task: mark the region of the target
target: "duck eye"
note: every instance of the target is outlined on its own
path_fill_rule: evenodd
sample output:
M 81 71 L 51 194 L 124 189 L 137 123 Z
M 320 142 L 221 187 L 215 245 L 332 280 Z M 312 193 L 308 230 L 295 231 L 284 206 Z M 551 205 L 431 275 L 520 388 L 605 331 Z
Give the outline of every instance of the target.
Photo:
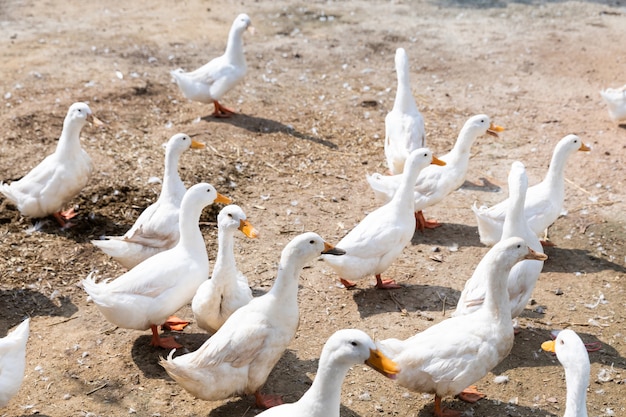
M 233 218 L 233 215 L 230 213 L 228 213 L 228 217 Z
M 521 244 L 519 244 L 518 243 L 517 248 L 521 248 Z
M 424 157 L 427 157 L 429 155 L 426 153 L 425 152 Z
M 351 343 L 352 346 L 356 346 L 359 344 L 357 342 L 353 341 Z
M 311 241 L 308 243 L 313 244 L 316 242 L 314 240 L 309 240 Z

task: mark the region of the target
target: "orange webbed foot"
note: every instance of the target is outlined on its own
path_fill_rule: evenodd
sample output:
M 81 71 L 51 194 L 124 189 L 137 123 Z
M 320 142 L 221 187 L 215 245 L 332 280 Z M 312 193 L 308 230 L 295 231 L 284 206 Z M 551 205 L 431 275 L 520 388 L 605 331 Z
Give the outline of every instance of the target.
M 183 347 L 181 344 L 177 343 L 174 337 L 160 337 L 158 331 L 156 324 L 151 326 L 152 333 L 151 346 L 159 347 L 170 350 L 173 349 L 178 349 Z
M 182 331 L 189 323 L 189 321 L 186 321 L 179 318 L 175 316 L 170 316 L 161 326 L 163 330 L 171 330 Z
M 475 403 L 486 396 L 485 394 L 478 391 L 476 386 L 473 385 L 468 387 L 458 394 L 458 398 L 466 402 L 471 403 Z
M 237 113 L 233 110 L 228 108 L 222 105 L 216 100 L 214 100 L 214 109 L 213 116 L 217 118 L 228 118 Z
M 444 407 L 441 406 L 441 399 L 442 398 L 437 395 L 435 395 L 435 400 L 434 415 L 437 417 L 460 417 L 462 413 L 459 411 L 448 409 Z
M 385 279 L 383 280 L 380 275 L 381 274 L 377 274 L 376 277 L 377 282 L 375 286 L 378 289 L 395 289 L 402 288 L 400 285 L 395 282 L 395 280 L 391 279 Z
M 423 215 L 423 211 L 419 211 L 415 213 L 416 225 L 416 229 L 420 230 L 422 232 L 426 229 L 433 229 L 441 226 L 441 225 L 438 221 L 433 219 L 431 220 L 426 220 Z
M 356 283 L 352 281 L 341 278 L 339 278 L 339 279 L 341 283 L 346 289 L 350 289 L 356 287 Z
M 73 207 L 70 209 L 53 213 L 53 216 L 62 228 L 66 229 L 71 227 L 75 225 L 74 223 L 68 221 L 79 214 L 75 211 Z

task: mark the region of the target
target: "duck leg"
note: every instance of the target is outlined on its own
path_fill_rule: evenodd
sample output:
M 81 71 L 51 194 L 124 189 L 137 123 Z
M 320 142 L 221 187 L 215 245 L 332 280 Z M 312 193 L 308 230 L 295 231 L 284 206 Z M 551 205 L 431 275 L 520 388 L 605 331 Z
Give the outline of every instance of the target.
M 175 316 L 171 316 L 161 325 L 162 329 L 167 330 L 171 330 L 182 331 L 189 323 L 189 321 L 186 321 L 179 318 Z
M 542 247 L 553 247 L 557 245 L 550 241 L 548 233 L 548 228 L 546 228 L 544 232 L 544 236 L 543 239 L 540 240 L 540 245 L 541 243 Z
M 437 417 L 459 417 L 461 416 L 461 412 L 449 409 L 445 409 L 447 408 L 441 406 L 441 402 L 442 398 L 440 396 L 436 395 L 435 394 L 435 398 L 434 415 Z
M 441 226 L 441 224 L 436 220 L 426 220 L 423 215 L 423 213 L 421 210 L 415 213 L 416 224 L 416 228 L 422 232 L 426 229 L 433 229 Z
M 158 332 L 157 325 L 151 325 L 152 334 L 151 345 L 157 347 L 168 349 L 182 348 L 183 346 L 175 341 L 174 337 L 167 337 L 161 338 Z
M 356 283 L 352 281 L 348 280 L 345 279 L 340 277 L 339 279 L 341 283 L 346 289 L 350 289 L 356 287 Z
M 376 278 L 377 282 L 375 286 L 376 288 L 381 289 L 397 289 L 402 287 L 398 284 L 392 279 L 386 279 L 384 280 L 381 278 L 381 274 L 376 274 Z
M 213 116 L 219 118 L 226 118 L 230 117 L 234 114 L 237 114 L 232 110 L 220 104 L 217 100 L 213 100 L 214 105 L 214 109 Z
M 255 396 L 255 403 L 257 407 L 262 409 L 266 409 L 283 404 L 282 396 L 277 395 L 263 394 L 262 395 L 258 389 L 254 394 Z
M 457 395 L 459 399 L 469 403 L 475 403 L 486 396 L 486 395 L 478 391 L 476 386 L 474 385 L 468 387 L 461 392 Z
M 67 220 L 69 220 L 75 217 L 79 213 L 76 213 L 73 207 L 67 210 L 54 213 L 53 212 L 53 216 L 57 221 L 62 228 L 68 228 L 73 226 L 75 225 Z

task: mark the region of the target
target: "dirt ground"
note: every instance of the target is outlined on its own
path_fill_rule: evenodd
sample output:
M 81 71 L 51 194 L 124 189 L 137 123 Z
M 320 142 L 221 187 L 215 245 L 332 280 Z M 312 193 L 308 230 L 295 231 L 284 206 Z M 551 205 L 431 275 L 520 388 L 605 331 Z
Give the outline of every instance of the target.
M 0 180 L 17 180 L 55 148 L 67 108 L 75 101 L 86 101 L 105 126 L 85 126 L 81 142 L 96 164 L 93 178 L 73 203 L 79 208 L 78 225 L 63 231 L 49 218 L 34 229 L 35 220 L 22 218 L 12 205 L 0 203 L 0 337 L 28 316 L 32 317 L 25 379 L 20 391 L 0 415 L 85 416 L 250 416 L 259 413 L 250 397 L 214 402 L 197 401 L 174 383 L 156 361 L 167 352 L 149 347 L 149 333 L 114 328 L 87 299 L 78 282 L 94 269 L 103 277 L 119 277 L 125 270 L 89 243 L 104 234 L 123 234 L 161 189 L 149 179 L 163 176 L 163 143 L 176 132 L 186 132 L 209 145 L 204 151 L 188 151 L 181 159 L 180 175 L 188 186 L 206 180 L 241 206 L 262 235 L 256 240 L 237 239 L 237 260 L 257 295 L 271 287 L 281 249 L 294 236 L 310 229 L 334 244 L 378 204 L 365 180 L 366 173 L 386 171 L 383 152 L 384 118 L 393 105 L 396 83 L 393 59 L 396 47 L 405 47 L 410 58 L 413 93 L 426 122 L 428 146 L 438 155 L 448 152 L 466 118 L 482 112 L 507 129 L 498 140 L 486 135 L 476 141 L 465 186 L 425 213 L 445 223 L 441 228 L 415 234 L 412 243 L 386 273 L 405 287 L 391 292 L 373 289 L 373 277 L 349 292 L 339 286 L 333 271 L 320 260 L 303 271 L 299 296 L 301 323 L 296 337 L 268 379 L 264 392 L 285 394 L 285 401 L 296 401 L 311 384 L 322 345 L 336 329 L 360 328 L 375 338 L 407 337 L 450 316 L 464 283 L 487 248 L 480 244 L 471 204 L 475 201 L 490 205 L 507 197 L 506 178 L 511 161 L 523 160 L 532 185 L 544 176 L 555 143 L 568 133 L 578 134 L 593 151 L 573 155 L 567 165 L 565 211 L 550 230 L 554 243 L 530 304 L 519 320 L 521 332 L 509 357 L 477 384 L 488 397 L 472 405 L 448 397 L 445 404 L 475 416 L 562 416 L 566 394 L 563 370 L 554 357 L 539 349 L 551 330 L 570 326 L 587 342 L 601 341 L 603 349 L 591 354 L 591 382 L 588 393 L 589 416 L 626 416 L 626 295 L 625 198 L 626 128 L 612 123 L 597 91 L 625 84 L 626 6 L 620 1 L 433 1 L 237 1 L 65 2 L 7 0 L 0 3 Z M 179 66 L 191 70 L 223 52 L 230 23 L 240 11 L 250 14 L 257 34 L 243 36 L 249 70 L 244 82 L 222 100 L 242 113 L 229 120 L 211 118 L 212 107 L 184 100 L 168 73 Z M 342 389 L 342 416 L 431 416 L 432 396 L 410 392 L 358 365 L 349 372 Z M 210 260 L 216 254 L 216 206 L 205 210 L 201 220 Z M 192 323 L 177 339 L 194 351 L 207 337 Z M 508 375 L 509 383 L 495 384 L 495 375 Z M 193 318 L 188 306 L 177 315 Z

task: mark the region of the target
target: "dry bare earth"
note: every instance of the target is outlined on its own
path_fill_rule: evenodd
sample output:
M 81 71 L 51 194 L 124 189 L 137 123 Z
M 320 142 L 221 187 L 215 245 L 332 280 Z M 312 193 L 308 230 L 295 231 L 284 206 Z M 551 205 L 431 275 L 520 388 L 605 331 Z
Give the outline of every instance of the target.
M 92 2 L 59 4 L 11 0 L 0 3 L 1 123 L 0 180 L 16 180 L 54 149 L 67 108 L 73 101 L 87 101 L 106 126 L 84 128 L 83 145 L 97 165 L 93 179 L 74 203 L 79 206 L 79 225 L 64 232 L 47 218 L 39 232 L 9 204 L 0 211 L 0 331 L 2 336 L 26 316 L 32 317 L 25 381 L 20 392 L 3 411 L 7 415 L 86 416 L 136 415 L 237 416 L 258 414 L 250 397 L 210 403 L 196 400 L 174 384 L 156 362 L 165 352 L 149 348 L 149 334 L 113 328 L 87 300 L 78 282 L 94 269 L 103 277 L 116 277 L 124 271 L 88 242 L 104 234 L 122 234 L 160 191 L 149 179 L 162 176 L 163 150 L 160 145 L 179 130 L 209 143 L 208 150 L 184 154 L 180 173 L 188 185 L 207 180 L 242 206 L 262 235 L 257 241 L 239 239 L 238 261 L 257 294 L 265 293 L 273 281 L 280 250 L 295 234 L 312 229 L 334 244 L 377 204 L 364 179 L 365 173 L 385 170 L 382 143 L 385 115 L 391 108 L 395 92 L 394 54 L 396 47 L 406 47 L 411 63 L 413 90 L 427 123 L 428 144 L 439 155 L 450 149 L 462 124 L 471 114 L 486 113 L 507 130 L 498 141 L 485 136 L 476 142 L 467 183 L 444 202 L 425 213 L 446 223 L 442 228 L 414 236 L 413 243 L 387 273 L 406 287 L 395 291 L 376 291 L 364 280 L 354 292 L 341 289 L 329 267 L 318 261 L 303 273 L 300 292 L 301 324 L 296 338 L 268 380 L 265 391 L 285 394 L 286 401 L 294 401 L 309 387 L 323 342 L 337 329 L 356 326 L 376 338 L 407 337 L 447 317 L 464 283 L 487 248 L 480 245 L 470 205 L 475 201 L 490 205 L 506 198 L 506 175 L 511 162 L 520 158 L 527 166 L 532 185 L 543 178 L 554 144 L 567 133 L 576 133 L 594 148 L 590 154 L 575 154 L 568 163 L 566 213 L 550 231 L 554 241 L 533 301 L 520 319 L 522 329 L 510 356 L 478 384 L 489 397 L 472 406 L 448 398 L 448 405 L 481 416 L 562 416 L 566 389 L 561 366 L 538 348 L 552 329 L 570 326 L 587 342 L 600 341 L 604 349 L 590 354 L 592 374 L 588 400 L 590 416 L 623 415 L 626 356 L 625 301 L 624 129 L 610 122 L 597 90 L 624 84 L 625 8 L 617 2 L 499 1 L 461 2 L 450 1 L 242 2 Z M 250 75 L 223 100 L 243 113 L 225 122 L 208 117 L 212 108 L 184 100 L 169 79 L 169 69 L 197 67 L 224 49 L 226 33 L 236 13 L 246 11 L 252 18 L 258 34 L 245 39 Z M 347 376 L 342 393 L 342 416 L 426 416 L 431 414 L 432 397 L 408 392 L 359 365 Z M 205 210 L 202 226 L 211 260 L 216 252 L 215 217 L 219 206 Z M 178 339 L 193 351 L 207 337 L 192 324 Z M 494 384 L 493 375 L 508 375 L 508 384 Z M 192 317 L 187 307 L 179 315 Z

